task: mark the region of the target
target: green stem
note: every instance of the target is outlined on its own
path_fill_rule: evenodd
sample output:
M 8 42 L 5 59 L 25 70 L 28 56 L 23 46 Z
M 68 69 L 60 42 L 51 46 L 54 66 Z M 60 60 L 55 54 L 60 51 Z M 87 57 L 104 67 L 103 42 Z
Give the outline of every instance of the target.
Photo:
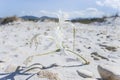
M 89 62 L 84 58 L 80 55 L 68 49 L 65 49 L 68 51 L 76 55 L 80 58 L 84 60 L 85 62 L 85 64 L 89 64 Z
M 60 52 L 61 49 L 57 49 L 46 53 L 41 54 L 37 54 L 34 56 L 40 56 L 45 55 L 52 54 L 56 52 Z

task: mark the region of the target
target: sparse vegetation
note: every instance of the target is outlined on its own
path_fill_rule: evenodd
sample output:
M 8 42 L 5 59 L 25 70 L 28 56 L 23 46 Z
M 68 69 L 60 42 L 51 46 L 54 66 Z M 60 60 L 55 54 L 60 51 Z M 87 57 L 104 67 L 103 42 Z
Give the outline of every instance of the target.
M 106 18 L 110 18 L 113 17 L 114 19 L 112 20 L 114 20 L 118 17 L 120 17 L 118 14 L 117 12 L 116 14 L 109 16 L 104 16 L 100 18 L 95 17 L 97 18 L 76 18 L 71 20 L 71 22 L 76 23 L 76 22 L 85 24 L 89 24 L 92 23 L 97 22 L 101 23 L 106 21 Z
M 2 25 L 9 23 L 19 20 L 18 19 L 16 16 L 11 16 L 13 17 L 9 17 L 3 18 L 3 21 L 2 19 L 1 24 L 4 24 Z
M 80 18 L 72 19 L 71 22 L 76 23 L 77 22 L 85 24 L 89 24 L 95 22 L 105 22 L 106 21 L 105 18 L 107 17 L 103 17 L 101 18 Z

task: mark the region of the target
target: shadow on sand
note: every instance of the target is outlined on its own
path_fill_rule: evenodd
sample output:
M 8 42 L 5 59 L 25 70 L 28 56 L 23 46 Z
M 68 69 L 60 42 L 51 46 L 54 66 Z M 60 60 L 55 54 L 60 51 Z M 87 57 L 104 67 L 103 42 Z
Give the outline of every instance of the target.
M 15 80 L 15 76 L 20 75 L 30 75 L 30 76 L 34 74 L 30 73 L 26 73 L 22 71 L 24 70 L 19 68 L 21 67 L 19 65 L 14 72 L 8 73 L 3 73 L 1 74 L 0 72 L 0 76 L 6 75 L 4 77 L 0 78 L 0 80 Z M 27 78 L 26 80 L 28 80 Z
M 0 80 L 15 80 L 15 76 L 22 75 L 24 75 L 29 76 L 24 80 L 28 80 L 32 77 L 38 73 L 39 72 L 33 73 L 26 73 L 29 71 L 35 69 L 41 69 L 39 70 L 49 69 L 55 67 L 62 67 L 66 68 L 71 67 L 79 67 L 84 65 L 76 65 L 66 66 L 62 66 L 55 64 L 51 64 L 51 65 L 46 67 L 38 63 L 34 63 L 36 64 L 33 64 L 28 67 L 22 67 L 18 66 L 14 72 L 8 73 L 0 73 L 0 76 L 3 76 L 3 77 L 0 78 Z M 41 67 L 43 68 L 39 67 L 35 67 L 35 65 L 43 66 Z M 6 76 L 4 76 L 4 75 L 5 75 Z

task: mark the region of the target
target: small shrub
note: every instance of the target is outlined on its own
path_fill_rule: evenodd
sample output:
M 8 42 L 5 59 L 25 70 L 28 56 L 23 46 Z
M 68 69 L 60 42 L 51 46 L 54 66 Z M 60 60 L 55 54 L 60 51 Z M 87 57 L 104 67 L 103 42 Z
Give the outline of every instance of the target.
M 18 19 L 16 16 L 11 16 L 13 17 L 7 17 L 2 20 L 1 24 L 4 24 L 2 25 L 9 23 L 19 20 Z
M 77 22 L 85 24 L 89 24 L 92 23 L 97 22 L 101 23 L 106 21 L 106 19 L 105 21 L 106 17 L 101 17 L 103 18 L 80 18 L 72 19 L 71 22 L 76 23 Z

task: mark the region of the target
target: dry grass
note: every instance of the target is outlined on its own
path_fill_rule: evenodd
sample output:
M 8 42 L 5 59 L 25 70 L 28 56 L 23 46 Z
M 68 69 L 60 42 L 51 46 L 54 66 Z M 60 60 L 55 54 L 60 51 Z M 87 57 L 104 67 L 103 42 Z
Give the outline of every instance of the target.
M 4 24 L 2 25 L 9 23 L 19 20 L 18 19 L 16 16 L 11 16 L 13 17 L 7 17 L 2 20 L 1 24 Z
M 39 78 L 47 78 L 49 80 L 60 80 L 60 78 L 59 78 L 57 73 L 54 73 L 50 71 L 46 70 L 42 70 L 38 72 L 37 75 Z

